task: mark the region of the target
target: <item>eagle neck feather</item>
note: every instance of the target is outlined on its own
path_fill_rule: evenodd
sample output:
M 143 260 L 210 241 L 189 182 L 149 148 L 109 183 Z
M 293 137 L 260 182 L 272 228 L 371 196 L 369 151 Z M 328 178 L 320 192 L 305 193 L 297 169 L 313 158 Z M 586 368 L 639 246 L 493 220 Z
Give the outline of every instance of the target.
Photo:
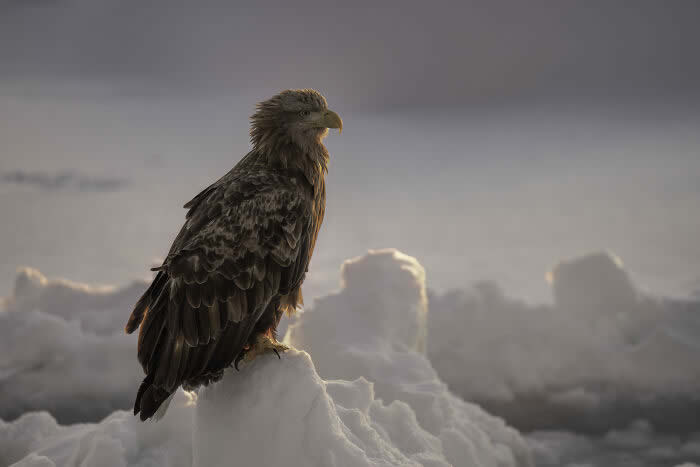
M 265 165 L 271 168 L 288 169 L 297 169 L 303 173 L 306 179 L 313 187 L 316 195 L 323 191 L 324 177 L 328 169 L 329 155 L 319 136 L 312 136 L 294 141 L 280 130 L 266 129 L 269 131 L 259 131 L 253 140 L 254 146 L 254 151 Z

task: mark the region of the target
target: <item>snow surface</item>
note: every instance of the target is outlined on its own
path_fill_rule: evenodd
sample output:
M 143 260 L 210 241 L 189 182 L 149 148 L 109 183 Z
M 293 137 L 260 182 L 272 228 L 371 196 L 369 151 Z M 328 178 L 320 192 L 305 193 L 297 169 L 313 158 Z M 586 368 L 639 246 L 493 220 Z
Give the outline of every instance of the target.
M 601 436 L 592 437 L 565 431 L 544 431 L 528 434 L 527 438 L 536 458 L 538 467 L 587 466 L 614 467 L 666 467 L 680 465 L 687 467 L 696 466 L 688 461 L 700 462 L 700 434 L 686 434 L 682 435 L 656 432 L 648 421 L 638 420 L 623 429 L 611 430 Z
M 38 271 L 24 267 L 18 273 L 13 294 L 0 309 L 0 418 L 13 419 L 30 410 L 47 410 L 62 423 L 97 421 L 115 410 L 128 407 L 133 401 L 135 391 L 143 376 L 140 368 L 136 362 L 136 336 L 124 334 L 123 328 L 130 309 L 147 285 L 142 280 L 123 288 L 95 287 L 63 280 L 49 280 Z
M 427 312 L 424 270 L 416 259 L 392 249 L 371 251 L 365 256 L 346 261 L 341 268 L 341 290 L 315 301 L 312 309 L 301 314 L 295 324 L 291 325 L 286 338 L 287 342 L 310 353 L 321 376 L 325 378 L 352 380 L 363 377 L 373 382 L 376 395 L 387 403 L 402 401 L 410 406 L 420 426 L 441 443 L 445 459 L 453 465 L 531 465 L 530 452 L 521 436 L 500 419 L 490 415 L 477 406 L 464 401 L 452 394 L 440 379 L 422 350 Z M 387 332 L 388 328 L 400 331 Z
M 261 357 L 238 372 L 229 370 L 222 381 L 201 391 L 198 397 L 179 391 L 164 418 L 159 423 L 141 423 L 128 412 L 116 411 L 98 423 L 61 426 L 46 412 L 26 413 L 13 422 L 0 423 L 0 465 L 31 466 L 203 466 L 227 464 L 305 466 L 471 466 L 500 467 L 533 465 L 525 440 L 502 421 L 450 394 L 423 354 L 427 306 L 423 268 L 412 258 L 393 250 L 383 250 L 343 265 L 343 290 L 320 301 L 313 312 L 304 313 L 289 335 L 289 340 L 311 347 L 325 336 L 329 354 L 315 354 L 329 375 L 335 367 L 339 372 L 332 381 L 320 378 L 307 352 L 292 350 L 278 359 L 273 355 Z M 320 329 L 306 326 L 318 318 Z M 333 365 L 335 357 L 343 364 Z
M 130 406 L 142 375 L 135 358 L 135 338 L 122 334 L 123 318 L 147 284 L 141 280 L 121 289 L 47 279 L 35 269 L 20 270 L 13 295 L 0 302 L 0 417 L 13 422 L 0 422 L 0 465 L 61 466 L 179 466 L 201 465 L 235 450 L 237 456 L 303 465 L 334 460 L 335 465 L 470 465 L 491 466 L 532 465 L 531 452 L 537 466 L 665 467 L 700 461 L 699 433 L 670 434 L 649 420 L 624 421 L 609 403 L 597 416 L 606 428 L 591 436 L 570 431 L 585 418 L 570 413 L 587 415 L 603 398 L 589 386 L 574 391 L 572 384 L 599 375 L 609 390 L 618 395 L 623 416 L 635 415 L 635 410 L 624 412 L 625 396 L 649 395 L 648 401 L 678 401 L 676 408 L 656 405 L 662 413 L 673 413 L 668 422 L 697 423 L 687 395 L 697 371 L 694 349 L 699 331 L 695 304 L 652 299 L 637 291 L 616 260 L 598 255 L 562 263 L 570 270 L 555 268 L 551 277 L 558 298 L 553 305 L 535 306 L 507 298 L 493 283 L 482 283 L 469 290 L 431 297 L 428 311 L 423 268 L 412 258 L 393 250 L 383 250 L 343 263 L 341 289 L 317 300 L 293 324 L 286 339 L 312 356 L 294 351 L 281 358 L 265 357 L 203 392 L 198 400 L 180 391 L 162 422 L 143 424 L 122 409 Z M 525 418 L 537 422 L 552 414 L 564 417 L 554 431 L 537 431 L 524 437 L 477 406 L 453 395 L 441 380 L 441 374 L 458 390 L 500 398 L 511 393 L 520 407 L 530 409 Z M 533 388 L 545 395 L 545 402 L 519 399 L 519 387 Z M 625 392 L 631 381 L 645 382 L 646 393 Z M 626 351 L 614 356 L 595 348 L 598 343 Z M 102 420 L 98 423 L 64 426 L 69 421 Z M 508 415 L 522 421 L 522 414 Z M 40 409 L 52 412 L 25 412 Z
M 636 287 L 619 259 L 610 253 L 593 253 L 559 263 L 548 275 L 554 300 L 552 305 L 533 305 L 508 297 L 494 282 L 481 282 L 472 287 L 430 297 L 428 355 L 439 375 L 460 396 L 504 417 L 521 430 L 565 429 L 602 435 L 612 428 L 621 429 L 640 418 L 647 418 L 657 429 L 675 432 L 700 431 L 700 400 L 697 396 L 700 392 L 700 302 L 663 299 L 648 296 Z
M 324 381 L 318 376 L 308 353 L 292 350 L 279 360 L 274 355 L 263 357 L 237 374 L 229 372 L 222 382 L 201 391 L 197 405 L 195 439 L 195 466 L 223 465 L 234 455 L 238 465 L 328 466 L 448 466 L 440 441 L 420 427 L 411 408 L 404 403 L 385 404 L 375 398 L 372 384 L 361 378 L 354 381 Z M 464 460 L 463 465 L 475 465 Z
M 0 465 L 18 467 L 52 467 L 56 466 L 105 467 L 123 467 L 127 466 L 144 467 L 188 467 L 192 465 L 192 434 L 193 398 L 180 390 L 171 404 L 166 420 L 161 423 L 143 423 L 129 412 L 117 411 L 97 424 L 58 425 L 53 417 L 46 412 L 30 412 L 10 423 L 0 421 Z
M 352 381 L 324 381 L 318 376 L 308 353 L 292 350 L 278 359 L 274 355 L 263 356 L 239 372 L 229 371 L 221 382 L 202 391 L 197 398 L 180 390 L 164 418 L 158 423 L 141 423 L 128 412 L 117 411 L 99 423 L 61 426 L 46 412 L 29 412 L 13 422 L 0 424 L 0 465 L 27 466 L 183 466 L 242 465 L 329 466 L 424 466 L 428 467 L 467 466 L 516 466 L 514 459 L 505 446 L 493 444 L 486 433 L 495 428 L 487 414 L 463 422 L 470 430 L 453 429 L 439 438 L 421 427 L 412 408 L 404 402 L 396 401 L 386 404 L 375 396 L 373 385 L 363 378 Z M 500 430 L 509 430 L 496 422 Z

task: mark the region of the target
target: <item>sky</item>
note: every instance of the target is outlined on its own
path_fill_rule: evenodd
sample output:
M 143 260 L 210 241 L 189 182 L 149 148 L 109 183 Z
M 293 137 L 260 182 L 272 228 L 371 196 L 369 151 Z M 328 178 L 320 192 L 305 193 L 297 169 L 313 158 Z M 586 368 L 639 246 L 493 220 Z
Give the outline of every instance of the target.
M 3 81 L 15 82 L 22 89 L 31 80 L 77 86 L 83 92 L 88 83 L 104 91 L 148 97 L 157 94 L 244 94 L 259 97 L 259 92 L 291 87 L 322 88 L 337 104 L 363 110 L 443 108 L 470 105 L 508 105 L 521 99 L 614 97 L 645 98 L 697 95 L 700 72 L 696 47 L 700 34 L 695 26 L 699 7 L 694 1 L 677 1 L 670 5 L 652 1 L 588 2 L 579 0 L 553 7 L 550 1 L 436 2 L 427 8 L 423 2 L 356 2 L 343 6 L 322 2 L 257 2 L 253 5 L 211 0 L 193 4 L 185 1 L 119 2 L 76 0 L 12 0 L 1 3 L 0 54 L 3 65 Z
M 236 4 L 222 1 L 189 2 L 156 0 L 148 3 L 71 0 L 0 1 L 0 151 L 0 213 L 10 221 L 0 225 L 0 290 L 10 290 L 17 266 L 24 265 L 78 280 L 120 284 L 142 273 L 165 252 L 184 215 L 179 207 L 236 163 L 248 151 L 248 120 L 255 103 L 285 88 L 315 87 L 345 119 L 345 134 L 330 136 L 329 210 L 308 285 L 312 295 L 324 293 L 339 262 L 372 248 L 398 247 L 419 257 L 432 277 L 431 286 L 440 291 L 484 278 L 501 280 L 528 300 L 547 300 L 548 292 L 542 276 L 559 259 L 607 249 L 621 257 L 642 288 L 661 295 L 686 296 L 700 291 L 698 220 L 687 214 L 698 209 L 700 98 L 698 2 L 680 0 L 670 5 L 652 1 L 591 2 L 575 1 L 553 7 L 550 2 L 438 2 L 427 8 L 422 2 L 358 2 L 342 6 L 324 2 Z
M 417 258 L 425 268 L 428 286 L 444 309 L 474 311 L 455 289 L 482 297 L 481 281 L 497 284 L 504 296 L 517 298 L 519 305 L 494 314 L 493 323 L 511 322 L 508 313 L 523 309 L 533 319 L 531 332 L 519 342 L 525 348 L 551 330 L 576 334 L 586 316 L 548 321 L 548 314 L 570 308 L 558 304 L 544 275 L 562 261 L 600 251 L 619 261 L 637 291 L 656 300 L 692 300 L 700 295 L 700 176 L 700 27 L 700 5 L 694 1 L 544 1 L 388 2 L 316 3 L 200 1 L 111 2 L 104 0 L 0 0 L 0 296 L 12 296 L 19 266 L 35 267 L 48 277 L 121 287 L 151 275 L 148 269 L 166 253 L 185 216 L 182 205 L 235 164 L 249 150 L 248 119 L 256 103 L 286 88 L 312 87 L 322 92 L 344 121 L 343 134 L 332 131 L 326 141 L 331 157 L 327 214 L 305 287 L 307 303 L 336 289 L 339 264 L 370 249 L 394 247 Z M 546 383 L 568 388 L 577 379 L 556 373 Z M 667 306 L 636 305 L 632 308 L 653 314 Z M 480 392 L 478 387 L 459 387 L 468 398 Z M 509 352 L 504 352 L 504 380 L 508 379 Z

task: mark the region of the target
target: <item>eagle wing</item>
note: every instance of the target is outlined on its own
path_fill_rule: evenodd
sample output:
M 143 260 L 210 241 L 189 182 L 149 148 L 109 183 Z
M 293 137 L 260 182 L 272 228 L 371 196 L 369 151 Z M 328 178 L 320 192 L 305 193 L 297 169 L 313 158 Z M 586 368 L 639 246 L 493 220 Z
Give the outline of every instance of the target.
M 127 332 L 133 332 L 139 325 L 138 357 L 152 385 L 170 393 L 184 382 L 212 370 L 211 360 L 228 365 L 242 349 L 256 322 L 273 298 L 288 294 L 300 286 L 308 266 L 313 234 L 313 190 L 301 174 L 251 170 L 241 173 L 231 172 L 201 193 L 185 206 L 189 208 L 186 221 L 152 284 L 137 304 L 126 328 Z

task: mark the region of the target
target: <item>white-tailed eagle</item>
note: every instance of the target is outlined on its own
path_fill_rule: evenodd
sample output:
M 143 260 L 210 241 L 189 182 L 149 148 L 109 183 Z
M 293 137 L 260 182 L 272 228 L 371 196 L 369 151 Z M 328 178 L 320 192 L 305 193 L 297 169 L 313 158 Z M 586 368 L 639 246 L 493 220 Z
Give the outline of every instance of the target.
M 140 327 L 138 339 L 138 357 L 146 376 L 137 393 L 133 411 L 143 420 L 153 416 L 161 405 L 181 386 L 190 389 L 219 380 L 226 368 L 265 352 L 279 352 L 287 348 L 276 340 L 276 328 L 284 311 L 292 313 L 302 301 L 301 288 L 324 216 L 325 204 L 325 178 L 329 156 L 322 142 L 330 127 L 342 130 L 341 118 L 328 108 L 325 98 L 313 89 L 285 91 L 259 104 L 251 120 L 252 150 L 229 172 L 184 205 L 189 210 L 184 224 L 153 281 L 136 305 L 126 326 L 126 332 L 131 333 Z

